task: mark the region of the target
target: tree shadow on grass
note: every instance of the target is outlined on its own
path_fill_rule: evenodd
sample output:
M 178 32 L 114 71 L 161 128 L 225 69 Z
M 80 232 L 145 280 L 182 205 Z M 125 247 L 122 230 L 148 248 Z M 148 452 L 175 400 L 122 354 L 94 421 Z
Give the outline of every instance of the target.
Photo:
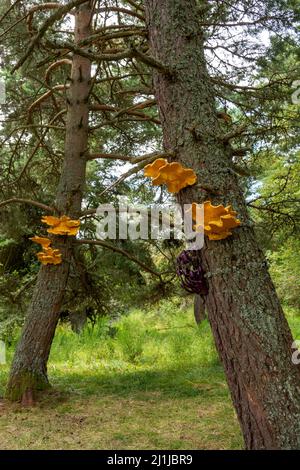
M 94 371 L 86 370 L 79 373 L 70 371 L 64 371 L 64 373 L 55 372 L 50 378 L 55 388 L 64 391 L 68 391 L 71 395 L 88 396 L 92 396 L 115 395 L 124 398 L 134 395 L 136 397 L 144 400 L 147 396 L 151 397 L 151 393 L 158 391 L 163 398 L 183 398 L 197 396 L 201 395 L 203 398 L 224 397 L 228 397 L 228 390 L 221 365 L 218 363 L 212 363 L 206 367 L 202 365 L 190 367 L 150 370 L 122 371 Z
M 152 369 L 120 370 L 88 369 L 82 369 L 78 372 L 71 369 L 60 369 L 50 370 L 49 377 L 52 386 L 49 390 L 37 393 L 35 397 L 39 407 L 54 408 L 67 401 L 78 398 L 91 397 L 115 396 L 125 399 L 130 397 L 136 400 L 150 400 L 157 394 L 163 399 L 182 399 L 200 396 L 205 401 L 228 400 L 229 394 L 222 367 L 217 360 L 204 365 L 195 363 L 182 364 L 172 368 Z M 1 392 L 5 390 L 5 378 L 2 374 L 1 381 Z

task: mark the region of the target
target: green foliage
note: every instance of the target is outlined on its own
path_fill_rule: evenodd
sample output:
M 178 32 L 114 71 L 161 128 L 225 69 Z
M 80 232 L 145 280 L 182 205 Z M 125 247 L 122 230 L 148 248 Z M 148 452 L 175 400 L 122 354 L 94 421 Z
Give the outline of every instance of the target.
M 276 286 L 279 297 L 286 305 L 300 309 L 300 285 L 299 281 L 300 277 L 300 239 L 290 238 L 280 247 L 279 251 L 269 252 L 268 257 L 271 263 L 270 271 Z
M 72 381 L 73 386 L 81 388 L 84 380 L 84 393 L 88 395 L 95 392 L 100 385 L 124 393 L 133 388 L 143 390 L 148 388 L 165 390 L 167 394 L 174 393 L 175 388 L 178 387 L 177 395 L 195 395 L 195 390 L 191 384 L 200 380 L 207 382 L 223 380 L 222 368 L 217 357 L 209 325 L 206 320 L 198 327 L 194 320 L 192 309 L 177 298 L 172 301 L 162 301 L 154 307 L 143 310 L 135 310 L 113 322 L 109 317 L 98 318 L 94 327 L 87 325 L 80 335 L 75 334 L 67 324 L 62 323 L 58 326 L 51 351 L 49 363 L 50 379 L 52 383 Z M 10 361 L 18 339 L 17 334 L 7 349 L 8 363 Z M 4 375 L 8 369 L 8 365 L 0 367 L 0 377 L 4 386 Z
M 99 318 L 94 328 L 87 326 L 81 335 L 76 335 L 66 324 L 61 324 L 57 330 L 49 364 L 50 379 L 56 389 L 42 397 L 33 409 L 9 407 L 1 416 L 0 440 L 2 449 L 75 449 L 155 449 L 241 449 L 243 445 L 238 423 L 232 405 L 224 374 L 216 353 L 209 325 L 206 320 L 199 328 L 195 325 L 191 308 L 185 307 L 180 299 L 165 301 L 146 311 L 136 310 L 112 324 L 108 318 Z M 8 365 L 0 365 L 0 396 L 4 389 L 10 363 L 17 338 L 7 349 Z M 287 315 L 295 338 L 300 339 L 300 322 L 295 310 L 288 308 Z M 135 344 L 129 349 L 130 341 Z
M 219 112 L 226 109 L 232 118 L 232 123 L 223 122 L 224 133 L 229 132 L 241 124 L 245 126 L 245 132 L 232 139 L 231 144 L 237 150 L 246 149 L 245 154 L 233 157 L 233 162 L 253 175 L 241 178 L 240 183 L 245 193 L 262 197 L 256 204 L 255 217 L 261 242 L 268 250 L 277 250 L 282 240 L 294 230 L 299 220 L 299 195 L 296 190 L 300 167 L 295 162 L 299 128 L 299 108 L 291 104 L 291 82 L 299 77 L 299 44 L 292 25 L 299 19 L 299 6 L 296 1 L 231 1 L 199 3 L 199 19 L 204 22 L 231 23 L 253 21 L 255 25 L 231 30 L 220 27 L 206 29 L 207 47 L 212 60 L 208 60 L 208 71 L 215 78 L 211 86 L 214 91 Z M 12 56 L 15 63 L 24 53 L 24 45 L 29 43 L 32 37 L 25 20 L 30 7 L 39 4 L 36 0 L 16 3 L 2 19 L 0 26 L 3 44 L 2 72 L 6 79 L 7 102 L 1 109 L 4 118 L 0 128 L 0 183 L 3 201 L 17 196 L 53 205 L 64 152 L 64 115 L 52 122 L 58 111 L 65 108 L 66 91 L 56 90 L 53 97 L 43 101 L 29 113 L 29 107 L 53 87 L 68 83 L 69 66 L 65 65 L 53 69 L 46 84 L 45 75 L 48 68 L 56 60 L 47 41 L 63 42 L 72 40 L 70 20 L 62 17 L 48 32 L 22 68 L 11 74 Z M 158 118 L 157 108 L 153 106 L 139 111 L 155 120 L 148 121 L 122 111 L 154 97 L 150 68 L 138 60 L 104 63 L 94 70 L 96 78 L 90 104 L 107 105 L 116 111 L 90 112 L 89 153 L 116 153 L 132 157 L 163 148 L 161 130 L 155 122 Z M 99 246 L 81 249 L 81 271 L 75 261 L 71 267 L 72 274 L 62 310 L 76 311 L 91 308 L 98 315 L 108 314 L 112 316 L 166 297 L 178 287 L 175 281 L 162 285 L 127 258 Z M 35 258 L 36 250 L 28 240 L 31 235 L 41 232 L 41 210 L 27 205 L 14 205 L 1 208 L 0 219 L 0 273 L 2 277 L 0 288 L 0 322 L 6 331 L 15 318 L 22 319 L 32 290 L 31 284 L 15 302 L 15 296 L 26 283 L 28 278 L 34 278 L 39 266 Z M 146 184 L 141 172 L 111 188 L 121 174 L 127 173 L 129 162 L 109 159 L 97 159 L 88 162 L 84 207 L 90 209 L 106 202 L 117 203 L 118 195 L 125 195 L 135 203 L 151 204 L 155 201 L 165 202 L 167 195 Z M 153 242 L 134 243 L 117 240 L 114 244 L 134 255 L 149 267 L 173 275 L 175 258 L 180 248 Z M 146 36 L 142 35 L 96 43 L 90 46 L 95 53 L 102 51 L 104 42 L 108 49 L 130 48 L 133 43 L 143 50 L 146 45 Z M 95 239 L 95 218 L 87 217 L 82 220 L 82 237 Z M 32 27 L 37 30 L 53 11 L 41 10 L 33 15 Z M 142 25 L 135 18 L 120 14 L 109 19 L 120 23 Z M 100 31 L 108 25 L 101 15 L 96 15 L 94 29 Z M 270 31 L 271 41 L 269 49 L 263 46 L 260 34 Z M 284 185 L 285 177 L 291 167 L 288 184 L 278 196 L 272 197 L 278 186 Z M 10 2 L 2 2 L 0 7 L 1 15 L 7 11 Z M 120 1 L 120 7 L 133 8 L 129 3 Z M 240 87 L 241 82 L 250 86 Z
M 130 370 L 142 367 L 152 369 L 154 364 L 158 367 L 171 367 L 175 364 L 185 364 L 190 366 L 194 361 L 209 365 L 218 363 L 208 324 L 205 322 L 199 327 L 195 324 L 191 308 L 187 309 L 186 305 L 182 305 L 178 299 L 170 301 L 163 301 L 151 308 L 133 311 L 128 315 L 124 315 L 117 320 L 113 322 L 108 317 L 99 319 L 93 329 L 89 324 L 80 335 L 76 335 L 65 325 L 60 325 L 53 344 L 50 361 L 64 363 L 66 368 L 83 367 L 85 362 L 89 364 L 89 367 L 99 369 L 113 366 L 120 367 L 124 370 Z
M 13 341 L 16 335 L 16 332 L 22 324 L 24 319 L 25 311 L 27 305 L 31 294 L 31 286 L 35 280 L 35 276 L 27 275 L 22 272 L 13 271 L 12 273 L 7 273 L 0 277 L 0 340 L 4 340 L 9 344 Z
M 283 150 L 278 149 L 277 152 L 272 151 L 261 154 L 260 161 L 260 171 L 259 186 L 251 198 L 250 206 L 255 208 L 253 214 L 256 224 L 256 229 L 261 242 L 264 247 L 270 250 L 276 250 L 289 236 L 299 237 L 300 205 L 299 179 L 300 177 L 300 155 L 298 151 L 290 152 L 286 155 Z M 294 256 L 298 256 L 297 251 Z

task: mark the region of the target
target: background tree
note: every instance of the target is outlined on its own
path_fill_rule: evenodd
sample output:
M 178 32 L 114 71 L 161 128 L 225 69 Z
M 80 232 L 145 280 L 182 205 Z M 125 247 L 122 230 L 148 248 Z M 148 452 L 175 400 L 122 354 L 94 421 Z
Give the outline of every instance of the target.
M 81 272 L 78 266 L 84 267 L 78 291 L 83 303 L 91 294 L 84 290 L 84 279 L 94 265 L 102 280 L 114 279 L 106 250 L 124 257 L 122 269 L 132 270 L 132 260 L 137 264 L 136 281 L 145 270 L 156 279 L 161 292 L 166 294 L 165 281 L 173 278 L 162 274 L 172 266 L 177 251 L 163 246 L 163 262 L 159 257 L 162 246 L 134 245 L 120 241 L 110 245 L 94 240 L 95 209 L 98 203 L 117 199 L 118 194 L 127 192 L 132 201 L 165 201 L 166 192 L 157 193 L 146 187 L 138 172 L 162 153 L 160 126 L 162 122 L 166 157 L 171 160 L 179 160 L 198 171 L 199 183 L 196 189 L 181 191 L 180 202 L 209 199 L 214 202 L 233 203 L 244 223 L 232 239 L 207 245 L 203 261 L 208 272 L 210 291 L 207 304 L 210 319 L 248 447 L 296 448 L 299 417 L 297 388 L 299 372 L 290 363 L 291 336 L 267 273 L 264 260 L 253 235 L 253 223 L 248 217 L 244 197 L 262 224 L 273 211 L 265 209 L 272 199 L 264 188 L 258 195 L 257 184 L 272 158 L 277 166 L 280 147 L 288 135 L 288 145 L 293 146 L 297 138 L 299 108 L 285 105 L 283 98 L 289 101 L 292 81 L 298 77 L 297 63 L 293 62 L 287 73 L 286 68 L 266 59 L 268 48 L 261 43 L 270 39 L 275 51 L 277 37 L 283 45 L 292 37 L 297 48 L 292 23 L 299 17 L 295 2 L 226 2 L 146 1 L 147 23 L 151 41 L 149 51 L 144 4 L 133 0 L 121 2 L 111 0 L 104 2 L 70 2 L 45 4 L 18 1 L 4 10 L 1 19 L 5 44 L 4 60 L 9 70 L 9 53 L 15 56 L 14 73 L 8 81 L 9 98 L 3 132 L 2 214 L 4 219 L 16 220 L 15 203 L 33 206 L 36 213 L 32 219 L 24 217 L 17 226 L 24 227 L 24 219 L 37 224 L 42 211 L 65 213 L 82 218 L 80 241 L 63 247 L 65 259 L 80 259 L 79 265 L 74 262 L 50 285 L 57 298 L 55 309 L 49 303 L 36 309 L 51 326 L 46 328 L 41 357 L 25 347 L 26 337 L 40 351 L 39 327 L 33 331 L 34 322 L 27 320 L 20 348 L 16 355 L 9 390 L 10 397 L 17 398 L 29 387 L 47 386 L 46 364 L 69 272 Z M 88 103 L 81 103 L 86 122 L 80 145 L 74 142 L 75 134 L 70 128 L 72 102 L 82 90 L 74 88 L 74 77 L 69 78 L 70 65 L 76 69 L 76 62 L 93 64 Z M 89 5 L 92 20 L 86 37 L 75 40 L 72 30 L 74 7 L 84 12 Z M 78 152 L 81 144 L 82 155 L 75 155 L 81 177 L 72 181 L 74 149 Z M 288 387 L 296 391 L 289 401 L 290 413 L 286 416 L 287 401 L 283 395 Z M 45 287 L 39 284 L 35 296 L 45 297 Z M 158 272 L 152 260 L 160 260 L 162 271 Z M 38 380 L 31 372 L 38 363 Z M 27 243 L 28 228 L 20 230 Z M 3 230 L 6 236 L 10 230 L 6 221 Z M 290 202 L 288 211 L 298 212 Z M 154 88 L 151 80 L 153 68 L 155 72 Z M 28 45 L 25 55 L 22 49 L 25 41 Z M 161 117 L 157 114 L 155 92 Z M 74 118 L 77 124 L 79 112 L 74 112 Z M 53 202 L 59 181 L 59 194 Z M 65 134 L 69 136 L 63 152 Z M 87 179 L 83 177 L 87 164 Z M 51 267 L 41 271 L 51 273 Z
M 5 161 L 2 208 L 6 208 L 15 203 L 35 206 L 44 211 L 83 217 L 81 244 L 100 245 L 126 257 L 162 283 L 161 275 L 155 271 L 149 256 L 144 254 L 146 263 L 127 252 L 124 248 L 87 240 L 84 236 L 94 230 L 89 220 L 96 212 L 88 208 L 92 202 L 105 202 L 104 193 L 109 193 L 109 197 L 116 197 L 122 186 L 122 181 L 156 156 L 151 154 L 136 158 L 136 167 L 107 188 L 107 181 L 113 178 L 115 160 L 135 163 L 135 149 L 137 138 L 140 146 L 147 143 L 148 148 L 157 132 L 147 125 L 158 123 L 150 109 L 149 114 L 143 112 L 154 104 L 152 99 L 135 104 L 134 97 L 148 93 L 148 86 L 142 70 L 131 64 L 132 51 L 127 53 L 130 63 L 121 67 L 114 63 L 108 69 L 106 63 L 116 60 L 114 54 L 119 43 L 135 34 L 144 34 L 143 28 L 134 24 L 107 25 L 109 6 L 102 9 L 82 1 L 70 1 L 61 6 L 57 3 L 45 4 L 27 3 L 25 11 L 22 2 L 5 11 L 1 23 L 7 26 L 2 35 L 6 38 L 11 29 L 22 24 L 23 38 L 29 38 L 28 48 L 25 54 L 19 51 L 18 46 L 7 42 L 7 49 L 16 51 L 18 60 L 14 67 L 16 71 L 24 64 L 22 72 L 26 85 L 24 89 L 29 95 L 29 102 L 22 115 L 19 105 L 20 99 L 13 102 L 17 118 L 23 124 L 16 128 L 13 113 L 7 112 L 5 123 L 5 139 L 3 144 L 12 148 L 9 160 Z M 38 389 L 48 386 L 46 366 L 52 339 L 62 306 L 64 292 L 69 278 L 69 288 L 74 289 L 74 276 L 68 274 L 84 271 L 80 279 L 82 286 L 89 284 L 89 292 L 85 292 L 85 303 L 91 295 L 99 307 L 99 299 L 90 283 L 83 282 L 88 276 L 84 267 L 87 262 L 77 264 L 78 256 L 71 240 L 65 240 L 60 247 L 66 262 L 57 269 L 41 268 L 19 348 L 16 354 L 7 395 L 13 399 L 18 399 L 26 389 Z M 91 18 L 83 29 L 87 37 L 82 36 L 81 27 L 75 26 L 74 42 L 70 42 L 69 13 L 82 16 L 83 22 L 87 23 L 86 3 L 89 5 Z M 83 71 L 93 60 L 98 64 L 92 80 L 87 75 L 83 80 Z M 140 20 L 141 15 L 126 9 L 111 8 L 113 12 L 123 13 L 127 17 Z M 97 52 L 104 52 L 95 58 L 83 57 L 89 54 L 84 46 L 86 40 L 87 45 L 94 44 Z M 46 200 L 44 186 L 48 187 L 51 206 L 37 201 L 38 186 L 42 200 Z M 81 214 L 80 208 L 84 187 L 91 177 L 91 184 L 84 200 L 84 210 Z M 121 145 L 125 151 L 132 151 L 133 155 L 113 153 L 115 147 Z M 37 14 L 44 21 L 37 31 L 35 24 Z M 53 40 L 49 30 L 55 23 L 57 28 Z M 28 152 L 24 153 L 22 144 L 29 141 Z M 43 311 L 43 319 L 37 328 L 36 322 Z M 42 174 L 38 157 L 42 159 L 44 170 Z M 98 157 L 104 160 L 103 164 L 96 164 Z M 113 51 L 105 55 L 105 46 Z M 32 74 L 33 68 L 39 71 L 38 76 Z M 69 304 L 68 294 L 65 298 L 65 307 Z M 80 42 L 80 54 L 75 53 Z M 130 89 L 139 83 L 140 89 Z M 94 25 L 95 35 L 89 33 Z M 11 26 L 10 15 L 15 16 Z M 86 180 L 86 166 L 88 162 L 89 166 Z M 141 275 L 136 271 L 137 282 Z M 56 192 L 56 202 L 51 201 Z M 89 133 L 89 149 L 86 141 Z M 18 72 L 13 76 L 17 82 Z M 52 290 L 45 293 L 46 286 Z M 8 90 L 13 84 L 13 80 L 8 85 Z M 80 294 L 77 288 L 76 301 Z M 73 69 L 69 78 L 70 65 Z M 61 160 L 63 155 L 62 168 L 60 172 Z M 36 95 L 32 102 L 32 93 Z M 49 179 L 53 183 L 49 188 Z M 98 153 L 93 152 L 95 146 Z

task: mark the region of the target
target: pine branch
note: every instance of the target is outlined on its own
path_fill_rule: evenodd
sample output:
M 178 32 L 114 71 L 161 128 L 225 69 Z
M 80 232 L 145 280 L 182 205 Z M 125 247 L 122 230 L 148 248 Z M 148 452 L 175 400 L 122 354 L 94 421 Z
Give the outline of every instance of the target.
M 101 240 L 78 239 L 77 239 L 75 243 L 82 244 L 97 245 L 102 246 L 112 251 L 120 254 L 126 257 L 132 261 L 137 264 L 144 270 L 159 278 L 162 282 L 161 274 L 153 270 L 146 265 L 131 254 L 128 252 L 115 246 Z
M 147 65 L 158 70 L 162 73 L 170 77 L 174 75 L 174 71 L 173 71 L 165 65 L 160 62 L 152 57 L 144 53 L 138 49 L 133 45 L 131 45 L 131 50 L 136 58 Z
M 105 13 L 108 11 L 110 11 L 118 13 L 123 13 L 133 17 L 137 18 L 143 22 L 145 22 L 145 17 L 139 13 L 128 9 L 119 7 L 107 6 L 108 7 L 103 7 L 95 10 L 95 13 Z
M 29 200 L 31 199 L 16 198 L 12 198 L 5 201 L 0 202 L 0 208 L 12 204 L 18 203 L 32 205 L 41 209 L 48 212 L 53 213 L 55 212 L 55 209 L 52 207 L 46 205 L 37 201 Z
M 56 91 L 64 90 L 68 87 L 65 85 L 60 85 L 56 85 L 55 86 L 51 88 L 41 96 L 33 103 L 31 105 L 28 109 L 28 112 L 29 116 L 30 116 L 32 112 L 34 108 L 38 106 L 49 97 Z M 29 122 L 30 122 L 30 117 L 28 118 Z
M 135 164 L 141 162 L 147 161 L 158 158 L 166 158 L 166 159 L 171 157 L 175 155 L 174 154 L 170 152 L 171 153 L 158 152 L 154 152 L 152 153 L 146 154 L 139 156 L 127 156 L 122 154 L 114 153 L 109 154 L 107 153 L 97 153 L 89 154 L 88 159 L 89 160 L 102 159 L 100 158 L 109 159 L 115 159 L 125 161 L 127 161 L 133 164 Z
M 133 0 L 125 0 L 125 2 L 130 4 L 132 6 L 138 10 L 139 10 L 144 13 L 145 11 L 143 6 L 138 4 Z
M 49 83 L 50 75 L 54 69 L 55 69 L 65 64 L 66 65 L 72 65 L 72 61 L 69 59 L 61 59 L 51 64 L 46 71 L 45 76 L 45 80 L 48 85 Z
M 230 132 L 222 136 L 222 140 L 223 142 L 227 142 L 233 138 L 234 138 L 241 135 L 245 132 L 247 126 L 246 123 L 241 124 L 243 125 L 238 126 L 235 128 Z
M 82 4 L 87 2 L 87 0 L 72 0 L 67 4 L 58 8 L 44 23 L 32 40 L 29 45 L 25 53 L 24 54 L 13 68 L 11 72 L 12 74 L 21 67 L 25 62 L 31 54 L 38 43 L 43 37 L 49 28 L 58 20 L 64 15 L 74 8 Z

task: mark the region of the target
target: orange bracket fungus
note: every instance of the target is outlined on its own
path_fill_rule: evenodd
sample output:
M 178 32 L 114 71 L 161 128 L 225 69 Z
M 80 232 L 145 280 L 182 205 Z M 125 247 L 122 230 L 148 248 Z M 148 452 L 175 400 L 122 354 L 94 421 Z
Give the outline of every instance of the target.
M 69 217 L 64 215 L 60 217 L 49 216 L 45 216 L 40 220 L 51 227 L 46 231 L 49 233 L 57 235 L 63 235 L 74 236 L 78 233 L 80 225 L 80 220 L 73 220 Z
M 48 248 L 50 246 L 51 242 L 52 241 L 48 238 L 44 237 L 35 236 L 29 239 L 33 241 L 33 242 L 39 244 L 44 248 Z
M 152 164 L 145 166 L 144 171 L 144 175 L 152 178 L 152 185 L 159 185 L 166 184 L 169 192 L 172 193 L 176 193 L 187 186 L 195 184 L 197 180 L 197 177 L 194 171 L 191 169 L 184 168 L 181 164 L 176 162 L 169 163 L 164 159 L 160 158 L 155 160 Z
M 60 250 L 49 247 L 47 248 L 43 248 L 43 251 L 37 253 L 37 256 L 39 260 L 43 265 L 52 264 L 56 265 L 61 263 L 62 261 Z
M 51 241 L 49 238 L 36 236 L 29 239 L 33 241 L 33 242 L 41 245 L 43 249 L 43 251 L 37 253 L 37 257 L 40 262 L 44 265 L 50 264 L 54 264 L 56 265 L 61 263 L 62 261 L 61 256 L 62 256 L 59 250 L 58 249 L 54 249 L 50 247 Z
M 213 206 L 210 201 L 204 201 L 204 232 L 210 240 L 222 240 L 233 234 L 230 230 L 237 227 L 241 224 L 240 220 L 236 218 L 237 213 L 233 210 L 231 205 L 224 207 L 223 205 Z M 192 215 L 194 221 L 196 218 L 196 213 L 197 203 L 192 203 Z M 199 226 L 195 226 L 196 230 L 202 228 L 198 225 Z
M 42 222 L 46 224 L 52 228 L 47 229 L 47 232 L 52 234 L 59 235 L 75 236 L 78 233 L 80 225 L 80 220 L 73 220 L 69 217 L 64 215 L 60 217 L 48 216 L 42 217 Z M 35 236 L 29 239 L 43 247 L 43 251 L 37 253 L 37 257 L 43 265 L 52 264 L 56 265 L 62 263 L 62 256 L 59 250 L 51 247 L 51 241 L 48 237 L 43 237 Z
M 168 164 L 167 160 L 162 158 L 158 158 L 151 164 L 146 165 L 144 168 L 144 175 L 148 177 L 156 178 L 159 174 L 159 170 L 163 167 L 167 165 L 169 165 Z

